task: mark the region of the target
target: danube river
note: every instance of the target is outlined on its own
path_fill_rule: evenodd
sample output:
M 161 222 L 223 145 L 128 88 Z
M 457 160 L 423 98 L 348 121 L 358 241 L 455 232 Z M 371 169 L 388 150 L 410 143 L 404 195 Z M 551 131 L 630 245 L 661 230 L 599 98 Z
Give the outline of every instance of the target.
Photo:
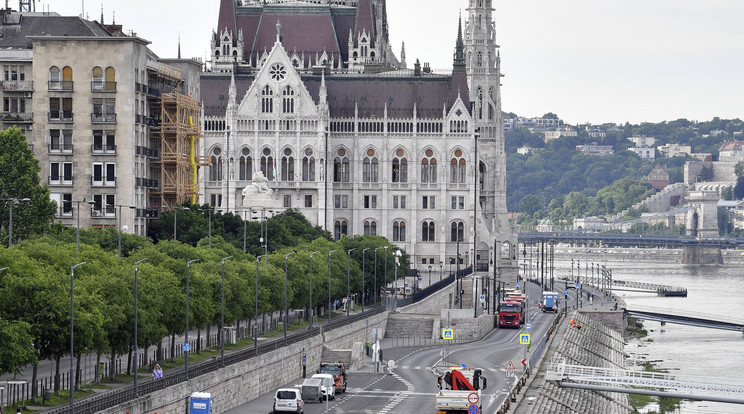
M 659 297 L 654 294 L 623 292 L 616 291 L 626 302 L 629 308 L 657 310 L 663 312 L 720 319 L 744 324 L 744 255 L 740 252 L 728 251 L 724 257 L 727 263 L 719 267 L 687 267 L 679 263 L 679 251 L 629 249 L 595 250 L 588 252 L 584 250 L 569 251 L 565 249 L 556 255 L 556 279 L 567 273 L 571 258 L 581 261 L 583 277 L 585 263 L 600 263 L 613 270 L 613 278 L 617 280 L 645 282 L 688 288 L 688 297 Z M 744 376 L 741 371 L 744 366 L 744 333 L 667 324 L 663 328 L 658 322 L 643 322 L 649 336 L 641 341 L 631 341 L 626 347 L 626 352 L 639 361 L 650 360 L 659 368 L 686 379 L 731 384 L 744 385 Z M 679 413 L 744 413 L 744 405 L 728 404 L 701 401 L 683 403 Z

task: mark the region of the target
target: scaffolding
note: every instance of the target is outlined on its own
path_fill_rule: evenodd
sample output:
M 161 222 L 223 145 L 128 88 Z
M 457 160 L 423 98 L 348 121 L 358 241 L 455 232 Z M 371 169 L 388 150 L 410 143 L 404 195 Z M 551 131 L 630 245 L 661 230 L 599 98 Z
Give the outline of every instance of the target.
M 200 110 L 197 100 L 177 92 L 160 94 L 161 123 L 159 132 L 160 144 L 161 187 L 160 198 L 160 205 L 164 208 L 172 208 L 187 201 L 194 202 L 198 199 L 199 187 L 197 178 L 197 170 L 199 166 L 209 165 L 208 157 L 198 155 L 198 142 L 201 137 L 199 118 Z

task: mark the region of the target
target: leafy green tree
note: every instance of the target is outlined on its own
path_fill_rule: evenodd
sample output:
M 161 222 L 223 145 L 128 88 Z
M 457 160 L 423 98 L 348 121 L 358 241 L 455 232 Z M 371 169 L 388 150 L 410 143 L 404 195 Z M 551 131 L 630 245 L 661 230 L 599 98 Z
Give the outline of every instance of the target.
M 735 164 L 734 171 L 737 178 L 744 176 L 744 161 L 740 161 Z
M 0 211 L 0 237 L 6 241 L 9 234 L 10 207 L 11 199 L 20 199 L 29 198 L 30 202 L 16 205 L 13 210 L 13 235 L 15 240 L 25 239 L 32 235 L 44 234 L 50 228 L 56 209 L 56 203 L 50 200 L 48 185 L 41 186 L 39 176 L 40 168 L 38 160 L 34 158 L 25 137 L 17 127 L 12 127 L 0 132 L 0 198 Z
M 35 364 L 38 362 L 36 354 L 33 349 L 33 338 L 30 333 L 31 325 L 23 321 L 17 321 L 9 322 L 0 317 L 0 342 L 2 345 L 0 348 L 0 374 L 12 373 L 17 374 L 21 373 L 21 367 L 27 364 Z
M 744 198 L 744 176 L 742 177 L 738 177 L 736 184 L 734 187 L 733 191 L 735 199 L 740 199 Z

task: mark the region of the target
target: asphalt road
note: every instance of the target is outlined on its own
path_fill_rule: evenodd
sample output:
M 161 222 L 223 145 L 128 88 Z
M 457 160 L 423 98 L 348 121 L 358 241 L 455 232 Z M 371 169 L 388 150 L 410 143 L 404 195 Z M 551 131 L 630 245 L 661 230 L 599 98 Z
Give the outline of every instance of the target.
M 494 413 L 507 397 L 508 391 L 516 379 L 506 376 L 505 366 L 510 360 L 519 373 L 524 368 L 520 362 L 526 357 L 525 346 L 519 344 L 519 333 L 530 333 L 535 344 L 543 337 L 556 314 L 543 314 L 534 304 L 530 310 L 531 330 L 496 329 L 479 341 L 452 345 L 448 347 L 427 347 L 383 348 L 385 360 L 395 362 L 386 367 L 383 373 L 372 373 L 369 366 L 360 372 L 349 372 L 347 393 L 338 395 L 335 400 L 327 403 L 306 403 L 304 412 L 310 414 L 330 412 L 335 414 L 354 413 L 394 413 L 407 414 L 434 413 L 435 396 L 438 390 L 435 370 L 461 364 L 482 369 L 488 381 L 488 388 L 482 392 L 483 412 Z M 274 392 L 270 392 L 225 413 L 229 414 L 271 413 Z M 302 383 L 302 377 L 285 386 Z M 539 294 L 535 287 L 535 295 Z

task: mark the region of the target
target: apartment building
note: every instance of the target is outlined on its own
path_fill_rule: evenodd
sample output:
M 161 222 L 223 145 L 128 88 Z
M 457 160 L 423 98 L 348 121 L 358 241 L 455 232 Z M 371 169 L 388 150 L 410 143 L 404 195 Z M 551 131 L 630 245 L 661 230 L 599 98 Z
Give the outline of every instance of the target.
M 3 67 L 2 93 L 4 108 L 2 120 L 4 128 L 15 125 L 22 129 L 41 167 L 41 182 L 49 185 L 51 198 L 58 203 L 56 219 L 66 225 L 101 228 L 121 226 L 122 231 L 144 235 L 147 230 L 147 219 L 157 217 L 157 208 L 163 205 L 164 189 L 163 177 L 168 169 L 160 158 L 162 151 L 162 96 L 165 92 L 191 99 L 195 107 L 199 94 L 198 74 L 202 64 L 188 60 L 164 61 L 148 49 L 149 42 L 132 34 L 124 36 L 119 25 L 106 25 L 76 17 L 61 16 L 55 13 L 21 13 L 4 9 L 0 29 L 0 63 Z

